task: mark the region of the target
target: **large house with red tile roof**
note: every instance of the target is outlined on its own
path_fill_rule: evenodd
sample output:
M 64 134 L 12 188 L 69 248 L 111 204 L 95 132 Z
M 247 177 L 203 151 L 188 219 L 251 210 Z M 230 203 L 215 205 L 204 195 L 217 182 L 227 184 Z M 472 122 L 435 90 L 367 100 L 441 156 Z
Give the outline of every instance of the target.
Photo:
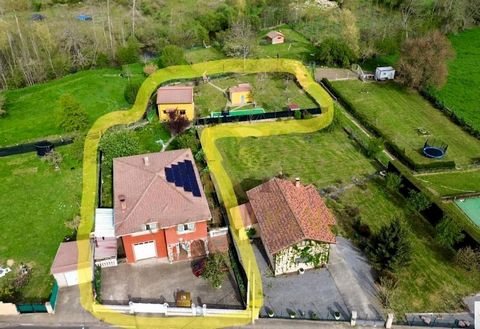
M 330 228 L 336 224 L 334 216 L 329 210 L 313 185 L 302 185 L 299 180 L 293 181 L 278 178 L 274 178 L 248 191 L 247 194 L 251 210 L 248 221 L 252 225 L 257 223 L 260 231 L 260 236 L 275 275 L 299 271 L 321 266 L 328 262 L 330 244 L 335 243 L 336 239 Z
M 118 158 L 113 160 L 114 186 L 114 225 L 115 235 L 122 244 L 128 262 L 132 263 L 149 258 L 159 258 L 171 262 L 205 256 L 209 252 L 208 241 L 207 222 L 211 220 L 211 213 L 190 148 L 171 151 Z

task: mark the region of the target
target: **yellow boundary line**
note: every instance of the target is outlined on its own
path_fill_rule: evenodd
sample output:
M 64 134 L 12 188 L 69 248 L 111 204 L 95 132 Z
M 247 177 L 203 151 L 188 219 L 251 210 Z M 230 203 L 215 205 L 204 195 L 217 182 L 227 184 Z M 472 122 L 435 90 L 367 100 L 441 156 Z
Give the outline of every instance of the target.
M 276 59 L 243 60 L 229 59 L 195 64 L 190 66 L 174 66 L 159 70 L 147 78 L 142 85 L 137 95 L 136 102 L 130 110 L 109 113 L 99 118 L 90 129 L 85 140 L 83 166 L 83 184 L 81 208 L 81 222 L 78 229 L 77 242 L 80 260 L 90 257 L 92 252 L 89 242 L 89 235 L 93 228 L 97 186 L 98 182 L 97 171 L 97 151 L 102 134 L 109 128 L 117 125 L 133 123 L 141 119 L 151 95 L 160 84 L 174 79 L 189 79 L 201 77 L 205 71 L 209 75 L 224 73 L 242 73 L 285 72 L 295 75 L 302 88 L 322 106 L 322 114 L 312 119 L 235 125 L 221 125 L 204 129 L 201 136 L 201 141 L 210 170 L 226 209 L 236 206 L 237 202 L 231 181 L 222 165 L 222 157 L 215 144 L 216 139 L 228 137 L 264 136 L 295 133 L 307 133 L 316 131 L 329 125 L 333 117 L 333 101 L 325 90 L 316 83 L 304 65 L 296 60 Z M 250 292 L 247 310 L 233 314 L 227 314 L 219 316 L 195 317 L 154 317 L 122 314 L 94 302 L 91 283 L 80 284 L 80 299 L 82 307 L 96 317 L 115 326 L 145 328 L 216 328 L 248 324 L 256 317 L 263 302 L 263 294 L 260 275 L 253 251 L 242 226 L 239 214 L 229 211 L 232 235 L 237 245 L 241 259 L 250 269 L 247 274 L 249 282 L 257 282 Z M 88 273 L 79 270 L 79 282 L 88 281 Z

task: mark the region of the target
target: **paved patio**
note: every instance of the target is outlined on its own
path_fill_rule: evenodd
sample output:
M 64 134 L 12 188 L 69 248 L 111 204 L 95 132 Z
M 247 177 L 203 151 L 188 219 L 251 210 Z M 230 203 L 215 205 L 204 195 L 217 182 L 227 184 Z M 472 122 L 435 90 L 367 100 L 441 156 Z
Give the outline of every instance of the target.
M 116 267 L 102 269 L 102 298 L 105 304 L 126 304 L 130 301 L 138 302 L 161 303 L 166 302 L 173 306 L 175 300 L 175 296 L 178 291 L 182 290 L 190 292 L 192 297 L 192 302 L 198 305 L 206 304 L 212 307 L 216 306 L 241 307 L 241 301 L 234 278 L 230 272 L 219 290 L 215 289 L 204 279 L 195 277 L 192 272 L 190 260 L 171 264 L 159 262 L 156 258 L 132 264 L 120 264 Z
M 266 316 L 268 309 L 272 309 L 277 317 L 288 317 L 287 308 L 296 311 L 298 317 L 303 313 L 306 318 L 310 318 L 312 312 L 315 312 L 320 319 L 334 319 L 333 313 L 339 311 L 342 319 L 350 319 L 351 311 L 357 310 L 359 319 L 370 320 L 383 319 L 376 295 L 372 271 L 366 260 L 358 249 L 345 239 L 337 236 L 337 244 L 332 247 L 329 265 L 325 268 L 307 270 L 304 275 L 292 274 L 273 277 L 267 259 L 263 246 L 260 239 L 255 239 L 253 246 L 257 262 L 261 271 L 264 294 L 264 306 L 261 311 L 261 315 Z

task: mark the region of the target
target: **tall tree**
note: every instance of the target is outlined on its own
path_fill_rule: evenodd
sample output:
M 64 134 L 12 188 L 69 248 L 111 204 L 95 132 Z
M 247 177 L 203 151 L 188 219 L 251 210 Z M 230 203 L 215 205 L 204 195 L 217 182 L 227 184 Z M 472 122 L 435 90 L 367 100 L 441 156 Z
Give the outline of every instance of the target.
M 442 34 L 438 31 L 434 31 L 422 37 L 406 40 L 402 46 L 401 51 L 400 60 L 398 64 L 399 78 L 404 85 L 414 88 L 421 89 L 433 86 L 439 88 L 443 86 L 446 82 L 448 74 L 447 60 L 454 57 L 454 51 L 449 40 Z
M 228 31 L 224 41 L 224 49 L 228 56 L 235 57 L 240 57 L 245 60 L 248 56 L 252 54 L 256 46 L 256 35 L 251 25 L 245 18 L 246 17 L 242 17 L 237 21 L 236 21 Z

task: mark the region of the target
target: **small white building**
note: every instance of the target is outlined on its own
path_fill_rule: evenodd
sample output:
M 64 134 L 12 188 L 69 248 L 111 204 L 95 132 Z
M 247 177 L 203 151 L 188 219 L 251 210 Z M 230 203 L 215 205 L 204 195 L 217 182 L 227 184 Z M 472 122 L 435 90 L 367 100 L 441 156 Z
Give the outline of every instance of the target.
M 117 240 L 115 236 L 114 223 L 114 214 L 112 208 L 97 208 L 95 214 L 95 230 L 93 239 L 94 247 L 94 255 L 95 265 L 102 267 L 106 267 L 117 266 Z
M 82 283 L 91 282 L 93 277 L 93 267 L 90 250 L 90 243 L 87 239 L 80 241 L 74 241 L 61 243 L 58 250 L 51 268 L 51 273 L 54 277 L 59 287 L 63 287 L 74 286 Z M 79 255 L 78 248 L 84 248 L 89 252 L 83 252 Z
M 389 66 L 387 67 L 377 67 L 375 73 L 375 77 L 374 75 L 375 80 L 379 81 L 388 80 L 393 80 L 395 76 L 395 70 L 393 67 Z

